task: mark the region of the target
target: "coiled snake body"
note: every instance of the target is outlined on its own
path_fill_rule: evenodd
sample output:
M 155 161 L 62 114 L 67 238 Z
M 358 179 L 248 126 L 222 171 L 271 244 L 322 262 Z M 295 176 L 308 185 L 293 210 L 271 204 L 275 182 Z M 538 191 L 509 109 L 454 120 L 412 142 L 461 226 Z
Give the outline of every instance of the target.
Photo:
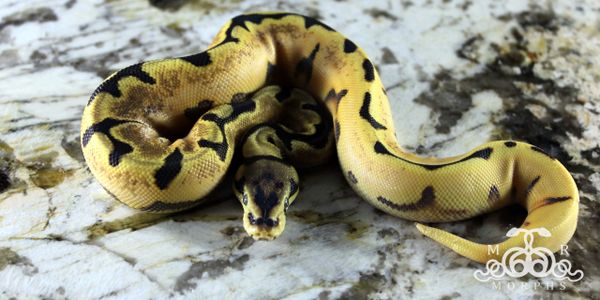
M 235 146 L 245 137 L 242 151 L 246 161 L 236 174 L 234 190 L 244 208 L 244 227 L 254 238 L 269 239 L 278 236 L 285 226 L 285 212 L 298 193 L 298 177 L 289 162 L 301 166 L 319 163 L 327 159 L 331 148 L 336 148 L 341 167 L 348 182 L 361 197 L 376 207 L 392 215 L 418 222 L 437 222 L 463 220 L 517 202 L 527 209 L 528 215 L 521 228 L 545 227 L 553 236 L 535 239 L 535 244 L 556 251 L 571 238 L 576 228 L 578 209 L 578 191 L 573 179 L 561 163 L 533 145 L 512 141 L 498 141 L 487 143 L 459 156 L 441 159 L 420 157 L 403 151 L 397 144 L 386 92 L 373 65 L 362 49 L 333 29 L 310 17 L 288 13 L 256 13 L 236 16 L 222 28 L 207 51 L 184 57 L 139 63 L 125 68 L 108 77 L 95 91 L 84 110 L 81 127 L 81 140 L 84 156 L 91 171 L 101 184 L 118 199 L 131 207 L 148 211 L 177 211 L 196 205 L 222 180 L 232 160 Z M 481 262 L 501 256 L 508 248 L 524 244 L 521 237 L 512 237 L 498 244 L 499 252 L 488 253 L 488 245 L 471 242 L 445 231 L 417 223 L 419 231 L 468 258 Z M 300 88 L 325 105 L 333 118 L 323 116 L 318 105 L 300 91 L 270 85 Z M 290 119 L 305 123 L 300 128 L 272 123 Z M 327 133 L 329 126 L 334 128 L 334 137 Z

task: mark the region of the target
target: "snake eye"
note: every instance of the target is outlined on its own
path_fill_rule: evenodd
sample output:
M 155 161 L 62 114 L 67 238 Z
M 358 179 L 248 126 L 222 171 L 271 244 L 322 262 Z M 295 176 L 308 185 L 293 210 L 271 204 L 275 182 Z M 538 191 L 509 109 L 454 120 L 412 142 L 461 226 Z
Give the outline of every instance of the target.
M 289 207 L 289 197 L 286 197 L 284 203 L 284 213 L 287 213 L 287 211 Z
M 242 197 L 242 201 L 243 205 L 247 205 L 248 203 L 248 196 L 245 192 Z

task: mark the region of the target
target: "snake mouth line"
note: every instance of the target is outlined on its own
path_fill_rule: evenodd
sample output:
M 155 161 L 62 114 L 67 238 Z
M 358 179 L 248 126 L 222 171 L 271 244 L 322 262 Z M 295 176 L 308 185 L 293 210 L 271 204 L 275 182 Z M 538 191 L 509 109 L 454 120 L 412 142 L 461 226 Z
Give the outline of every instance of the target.
M 277 238 L 273 235 L 259 235 L 261 236 L 255 235 L 251 235 L 254 240 L 259 241 L 271 241 Z
M 250 234 L 249 235 L 255 240 L 263 240 L 268 241 L 276 239 L 280 234 L 282 230 L 280 229 L 274 229 L 277 227 L 270 227 L 262 225 L 260 226 L 255 225 L 251 226 L 253 227 Z

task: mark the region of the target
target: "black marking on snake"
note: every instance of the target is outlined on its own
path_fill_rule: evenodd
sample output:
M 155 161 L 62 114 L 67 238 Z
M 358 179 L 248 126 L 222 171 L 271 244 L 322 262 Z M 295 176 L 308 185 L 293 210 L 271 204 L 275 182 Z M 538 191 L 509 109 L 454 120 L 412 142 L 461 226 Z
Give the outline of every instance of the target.
M 240 27 L 244 29 L 249 32 L 249 28 L 246 26 L 246 22 L 253 23 L 259 25 L 264 19 L 273 19 L 278 20 L 290 15 L 289 13 L 278 13 L 276 14 L 254 14 L 240 15 L 233 18 L 229 26 L 225 32 L 225 39 L 215 47 L 217 47 L 227 43 L 232 42 L 238 43 L 240 40 L 232 35 L 233 31 L 236 27 Z
M 268 122 L 257 125 L 248 130 L 245 137 L 240 140 L 245 140 L 247 136 L 262 128 L 272 128 L 281 141 L 288 150 L 292 150 L 292 143 L 294 140 L 311 145 L 313 148 L 322 149 L 327 145 L 333 126 L 331 118 L 321 104 L 303 104 L 301 109 L 311 110 L 318 114 L 321 120 L 319 123 L 314 125 L 315 130 L 313 134 L 307 135 L 309 134 L 293 133 L 288 131 L 278 124 L 272 122 Z
M 155 183 L 159 189 L 163 190 L 167 188 L 172 181 L 180 173 L 182 166 L 181 161 L 182 163 L 183 155 L 177 147 L 173 152 L 166 157 L 162 166 L 154 173 Z
M 316 56 L 316 55 L 320 48 L 320 44 L 318 42 L 311 52 L 308 57 L 305 57 L 300 60 L 296 66 L 295 75 L 298 76 L 302 74 L 305 76 L 305 83 L 309 83 L 312 77 L 313 65 L 314 60 Z
M 533 179 L 531 183 L 530 182 L 526 189 L 525 194 L 527 196 L 538 182 L 540 180 L 541 176 L 537 176 L 537 177 Z
M 514 186 L 512 186 L 511 191 L 511 200 L 515 201 L 516 199 L 517 201 L 517 188 Z
M 277 184 L 275 185 L 277 189 L 282 189 L 284 185 L 283 182 L 279 181 L 275 183 Z
M 233 186 L 235 189 L 239 194 L 243 194 L 243 187 L 245 183 L 245 179 L 246 180 L 244 176 L 242 176 L 238 179 L 240 180 L 234 180 L 233 185 Z
M 313 26 L 317 25 L 320 26 L 329 31 L 335 31 L 334 29 L 316 19 L 311 17 L 305 16 L 301 16 L 304 18 L 305 24 L 305 28 L 308 29 Z
M 222 143 L 221 141 L 221 143 L 209 141 L 204 139 L 199 141 L 198 143 L 200 147 L 204 147 L 213 149 L 217 154 L 219 157 L 220 161 L 225 161 L 227 150 L 228 152 L 228 144 L 225 137 L 223 133 L 222 135 L 224 138 Z
M 339 103 L 343 97 L 347 95 L 348 91 L 347 89 L 343 89 L 338 93 L 336 93 L 335 89 L 332 88 L 325 97 L 325 99 L 324 99 L 326 102 L 330 100 L 334 99 Z
M 237 93 L 233 95 L 230 101 L 231 104 L 238 104 L 243 102 L 249 99 L 249 95 L 251 94 L 245 93 Z
M 279 142 L 283 142 L 281 136 L 278 135 L 277 131 L 282 129 L 278 129 L 279 124 L 273 122 L 267 121 L 267 122 L 256 125 L 250 128 L 243 134 L 239 140 L 241 141 L 240 144 L 242 145 L 253 135 L 257 132 L 263 129 L 270 129 L 274 131 L 274 135 L 277 136 Z M 287 159 L 284 151 L 274 139 L 272 134 L 269 134 L 266 141 L 274 145 L 278 148 L 280 155 L 277 159 Z M 249 159 L 254 156 L 249 157 L 243 156 L 244 162 L 245 164 L 249 164 Z M 257 155 L 257 159 L 263 155 Z M 270 155 L 264 155 L 266 156 L 272 156 Z
M 307 29 L 313 26 L 320 26 L 329 31 L 334 31 L 332 28 L 321 22 L 313 18 L 308 17 L 297 14 L 289 13 L 277 13 L 273 14 L 252 14 L 240 15 L 233 18 L 229 26 L 225 32 L 225 36 L 224 40 L 214 47 L 217 47 L 227 43 L 233 42 L 237 43 L 239 42 L 239 38 L 233 36 L 233 31 L 236 27 L 240 27 L 244 29 L 249 32 L 250 31 L 246 24 L 246 22 L 252 23 L 257 25 L 268 19 L 279 20 L 285 17 L 290 16 L 296 16 L 304 18 L 305 28 Z
M 555 204 L 553 203 L 561 202 L 572 199 L 570 196 L 564 196 L 560 197 L 556 197 L 546 198 L 544 201 L 544 205 Z
M 336 120 L 334 126 L 334 132 L 336 143 L 339 142 L 340 134 L 340 124 L 338 120 Z
M 266 72 L 265 83 L 269 83 L 273 81 L 276 70 L 277 69 L 275 64 L 270 63 L 272 62 L 267 62 L 267 67 Z
M 293 178 L 289 178 L 290 186 L 290 196 L 295 194 L 299 191 L 299 187 L 297 183 Z
M 292 89 L 288 87 L 280 87 L 280 90 L 277 94 L 276 92 L 275 98 L 280 102 L 282 102 L 290 97 L 292 92 Z
M 489 192 L 488 197 L 488 202 L 493 203 L 494 203 L 500 200 L 500 193 L 497 186 L 496 185 L 492 185 Z
M 332 120 L 330 116 L 321 104 L 303 104 L 302 109 L 312 110 L 320 116 L 321 121 L 317 124 L 314 125 L 315 131 L 312 135 L 298 134 L 293 134 L 289 135 L 290 138 L 304 142 L 309 144 L 316 148 L 320 149 L 324 148 L 327 144 L 331 133 L 333 128 L 333 124 Z M 291 150 L 291 140 L 288 141 L 290 142 L 286 142 L 286 147 Z
M 358 182 L 358 181 L 355 175 L 350 171 L 349 172 L 348 170 L 347 175 L 349 182 L 356 185 Z
M 336 101 L 335 112 L 336 113 L 339 106 L 339 104 L 343 97 L 347 96 L 348 91 L 347 89 L 343 89 L 338 93 L 337 94 L 334 88 L 332 88 L 325 97 L 324 102 L 326 103 L 330 101 Z M 338 128 L 339 130 L 339 125 Z
M 374 69 L 373 65 L 370 60 L 369 60 L 365 58 L 363 62 L 362 66 L 365 72 L 365 76 L 364 77 L 366 81 L 370 82 L 374 80 Z
M 203 52 L 183 57 L 179 58 L 190 63 L 197 67 L 199 67 L 206 66 L 212 63 L 212 61 L 210 55 L 207 50 Z
M 391 153 L 381 142 L 377 141 L 374 146 L 374 151 L 379 154 L 388 155 L 408 163 L 422 167 L 428 170 L 434 170 L 459 163 L 478 158 L 488 160 L 493 152 L 493 148 L 489 147 L 479 150 L 464 158 L 457 161 L 452 162 L 444 164 L 432 165 L 423 164 L 414 162 L 397 156 Z
M 188 119 L 193 120 L 197 120 L 205 113 L 213 107 L 214 102 L 210 100 L 202 100 L 194 107 L 185 109 L 184 114 Z
M 351 41 L 352 40 L 346 39 L 344 41 L 344 46 L 343 46 L 345 54 L 346 53 L 352 53 L 357 50 L 357 48 L 356 44 Z
M 270 212 L 279 202 L 278 196 L 275 191 L 271 191 L 267 193 L 260 184 L 254 186 L 254 200 L 257 205 L 260 209 L 263 217 L 259 217 L 256 221 L 257 225 L 261 225 L 259 220 L 263 219 L 264 224 L 270 227 L 274 226 L 273 220 L 268 217 Z
M 121 157 L 133 151 L 133 148 L 128 144 L 117 139 L 112 135 L 110 131 L 113 127 L 126 123 L 137 123 L 139 122 L 128 120 L 120 120 L 111 118 L 107 118 L 94 124 L 87 128 L 82 136 L 82 143 L 83 147 L 86 147 L 92 137 L 96 133 L 101 133 L 105 135 L 109 140 L 113 146 L 113 148 L 108 158 L 110 166 L 116 167 L 120 162 Z
M 258 179 L 254 179 L 252 182 L 253 185 L 257 185 L 259 184 L 259 180 L 267 180 L 271 181 L 275 180 L 275 175 L 270 171 L 264 171 L 259 175 Z
M 150 212 L 159 212 L 178 211 L 188 209 L 197 205 L 203 202 L 206 197 L 200 199 L 187 201 L 183 201 L 172 203 L 160 201 L 156 201 L 149 205 L 140 209 L 140 210 Z
M 87 105 L 90 105 L 93 100 L 99 93 L 104 92 L 108 93 L 116 98 L 120 97 L 122 93 L 119 88 L 118 84 L 120 80 L 126 77 L 134 77 L 144 83 L 149 84 L 154 84 L 156 83 L 155 79 L 146 72 L 142 70 L 142 65 L 145 63 L 138 63 L 120 70 L 110 77 L 103 82 L 101 84 L 93 93 L 88 101 Z
M 554 160 L 555 158 L 553 157 L 542 149 L 536 146 L 531 146 L 531 148 L 532 150 L 540 153 Z
M 516 143 L 512 141 L 507 141 L 503 144 L 507 147 L 511 148 L 516 146 Z
M 260 226 L 264 225 L 268 227 L 274 227 L 278 225 L 279 221 L 278 219 L 274 220 L 270 218 L 266 218 L 266 219 L 262 217 L 255 218 L 253 214 L 252 213 L 248 213 L 248 219 L 250 224 L 253 225 L 258 225 Z
M 371 101 L 371 94 L 367 91 L 364 96 L 363 104 L 362 105 L 359 113 L 362 118 L 369 122 L 371 126 L 375 129 L 383 129 L 383 130 L 387 129 L 386 127 L 374 119 L 369 110 Z
M 377 200 L 383 204 L 395 210 L 406 212 L 404 211 L 412 211 L 421 209 L 434 204 L 435 198 L 435 194 L 433 186 L 427 186 L 422 192 L 421 198 L 417 201 L 413 203 L 407 204 L 398 204 L 391 201 L 381 196 L 377 196 Z
M 233 186 L 235 191 L 240 194 L 242 199 L 241 200 L 243 205 L 247 205 L 248 203 L 248 197 L 247 193 L 244 193 L 243 188 L 246 180 L 244 176 L 241 176 L 238 181 L 234 179 Z
M 232 111 L 229 116 L 222 118 L 213 113 L 209 113 L 202 116 L 203 120 L 214 122 L 218 127 L 221 133 L 222 138 L 222 142 L 215 142 L 203 139 L 198 142 L 199 146 L 213 149 L 217 154 L 221 161 L 225 161 L 226 156 L 229 149 L 229 143 L 228 143 L 225 131 L 225 126 L 229 123 L 237 119 L 241 114 L 254 111 L 256 107 L 256 103 L 250 100 L 245 101 L 237 103 L 231 103 Z

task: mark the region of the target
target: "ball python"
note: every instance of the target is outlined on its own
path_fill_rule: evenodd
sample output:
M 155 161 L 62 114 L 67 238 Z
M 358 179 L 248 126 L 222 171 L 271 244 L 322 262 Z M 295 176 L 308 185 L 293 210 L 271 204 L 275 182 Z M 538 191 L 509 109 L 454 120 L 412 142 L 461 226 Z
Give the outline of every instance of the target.
M 529 213 L 520 228 L 546 228 L 552 235 L 535 239 L 535 246 L 545 247 L 554 252 L 570 240 L 576 229 L 579 199 L 576 185 L 570 174 L 560 162 L 537 147 L 523 142 L 508 140 L 488 142 L 462 155 L 445 158 L 426 158 L 403 150 L 397 142 L 387 95 L 377 70 L 364 51 L 353 42 L 332 28 L 313 18 L 293 13 L 270 12 L 245 14 L 234 17 L 222 27 L 206 51 L 188 56 L 137 63 L 120 70 L 110 76 L 94 91 L 83 112 L 81 124 L 81 145 L 89 169 L 103 187 L 118 200 L 133 208 L 156 212 L 179 211 L 196 205 L 223 180 L 232 161 L 234 150 L 244 136 L 252 136 L 241 151 L 251 160 L 237 172 L 233 188 L 244 209 L 243 223 L 247 232 L 259 240 L 278 237 L 285 225 L 285 212 L 298 192 L 297 175 L 282 158 L 296 145 L 300 148 L 314 148 L 307 154 L 323 151 L 309 139 L 270 139 L 287 132 L 271 124 L 260 130 L 260 124 L 281 120 L 286 111 L 282 95 L 291 93 L 289 88 L 301 89 L 320 102 L 329 112 L 334 134 L 332 143 L 347 182 L 361 198 L 386 213 L 415 222 L 418 231 L 463 256 L 478 262 L 500 257 L 509 248 L 523 245 L 523 238 L 515 236 L 493 245 L 473 242 L 423 223 L 460 221 L 493 211 L 512 203 L 523 205 Z M 497 246 L 498 252 L 488 251 L 489 246 Z M 312 155 L 300 155 L 305 161 Z M 271 85 L 288 87 L 287 92 L 283 89 Z

